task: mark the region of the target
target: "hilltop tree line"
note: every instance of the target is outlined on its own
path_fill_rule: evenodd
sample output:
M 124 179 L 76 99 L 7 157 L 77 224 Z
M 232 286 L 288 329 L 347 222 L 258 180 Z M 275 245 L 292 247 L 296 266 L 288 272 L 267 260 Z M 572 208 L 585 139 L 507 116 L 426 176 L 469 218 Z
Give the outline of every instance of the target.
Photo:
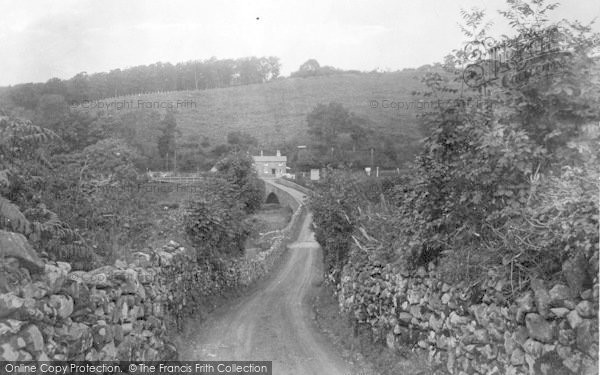
M 279 77 L 281 65 L 278 57 L 250 57 L 235 59 L 215 59 L 190 61 L 176 64 L 158 62 L 150 65 L 142 65 L 125 69 L 114 69 L 109 72 L 89 74 L 82 72 L 67 80 L 53 78 L 44 83 L 28 83 L 15 85 L 8 88 L 8 96 L 15 106 L 33 110 L 44 101 L 46 96 L 60 96 L 69 104 L 75 104 L 90 100 L 160 91 L 201 90 L 259 83 L 263 83 Z

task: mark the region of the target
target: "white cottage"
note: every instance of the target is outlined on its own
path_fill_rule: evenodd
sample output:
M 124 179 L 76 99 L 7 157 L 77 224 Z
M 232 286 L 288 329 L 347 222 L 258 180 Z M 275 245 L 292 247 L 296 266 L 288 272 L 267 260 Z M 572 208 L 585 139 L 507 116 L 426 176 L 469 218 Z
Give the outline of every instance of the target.
M 254 166 L 257 172 L 259 177 L 264 178 L 277 178 L 281 177 L 286 174 L 287 160 L 287 156 L 282 156 L 278 149 L 275 156 L 264 156 L 262 150 L 260 156 L 253 156 Z

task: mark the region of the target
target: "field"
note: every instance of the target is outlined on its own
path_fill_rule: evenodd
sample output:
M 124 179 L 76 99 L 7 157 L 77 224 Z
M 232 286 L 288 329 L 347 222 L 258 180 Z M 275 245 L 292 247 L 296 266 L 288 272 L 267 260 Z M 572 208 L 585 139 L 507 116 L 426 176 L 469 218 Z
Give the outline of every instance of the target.
M 103 103 L 110 104 L 115 101 L 131 103 L 123 111 L 135 109 L 158 109 L 164 112 L 168 106 L 177 107 L 176 119 L 183 136 L 195 135 L 206 136 L 214 146 L 225 142 L 227 133 L 231 131 L 242 130 L 254 136 L 264 145 L 302 142 L 306 140 L 306 115 L 318 104 L 323 103 L 338 102 L 356 114 L 366 118 L 371 129 L 378 130 L 390 135 L 399 135 L 406 144 L 412 144 L 421 137 L 416 125 L 417 109 L 399 110 L 381 106 L 394 106 L 391 102 L 412 101 L 411 92 L 421 88 L 415 72 L 397 72 L 393 73 L 358 73 L 306 78 L 285 78 L 268 83 L 198 91 L 178 91 L 105 99 Z M 376 101 L 379 108 L 371 108 L 372 101 Z M 111 111 L 117 111 L 114 102 Z

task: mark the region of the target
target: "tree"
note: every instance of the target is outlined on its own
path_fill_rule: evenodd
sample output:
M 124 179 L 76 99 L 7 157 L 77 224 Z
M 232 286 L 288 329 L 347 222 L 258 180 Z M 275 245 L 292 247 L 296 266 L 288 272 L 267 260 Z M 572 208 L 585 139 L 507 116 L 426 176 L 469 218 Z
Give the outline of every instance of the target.
M 231 146 L 238 151 L 247 151 L 253 147 L 257 147 L 258 143 L 257 139 L 248 133 L 243 131 L 232 131 L 227 134 L 227 143 Z
M 162 135 L 158 139 L 158 149 L 160 157 L 165 158 L 169 155 L 172 157 L 174 155 L 176 146 L 175 141 L 175 136 L 179 132 L 174 114 L 171 112 L 167 112 L 164 118 L 161 123 L 161 127 Z
M 334 147 L 338 144 L 338 136 L 349 127 L 350 121 L 350 113 L 339 103 L 332 102 L 328 105 L 318 104 L 307 117 L 308 132 L 312 137 L 316 144 L 323 148 Z
M 252 158 L 246 154 L 239 152 L 235 152 L 229 154 L 225 157 L 217 162 L 215 166 L 221 176 L 235 187 L 237 192 L 236 199 L 241 202 L 246 212 L 251 213 L 255 212 L 261 205 L 264 194 L 264 188 L 263 184 L 259 179 L 256 172 Z
M 301 75 L 315 75 L 318 71 L 320 69 L 320 65 L 317 60 L 313 59 L 309 59 L 300 66 L 298 72 Z

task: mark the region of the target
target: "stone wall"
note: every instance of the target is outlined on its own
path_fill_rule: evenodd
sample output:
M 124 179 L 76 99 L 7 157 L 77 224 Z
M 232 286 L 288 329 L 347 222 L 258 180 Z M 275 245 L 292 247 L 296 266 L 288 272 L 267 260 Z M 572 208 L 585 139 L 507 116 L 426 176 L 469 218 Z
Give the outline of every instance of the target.
M 182 319 L 195 313 L 207 296 L 218 294 L 227 289 L 247 286 L 270 271 L 277 260 L 286 249 L 286 244 L 297 236 L 305 208 L 300 203 L 288 226 L 277 235 L 269 249 L 251 258 L 241 258 L 224 261 L 218 270 L 197 263 L 195 250 L 183 248 L 173 241 L 156 250 L 135 253 L 133 262 L 128 264 L 122 261 L 89 272 L 73 271 L 68 263 L 39 260 L 22 235 L 10 234 L 23 249 L 12 253 L 0 251 L 0 360 L 14 361 L 40 360 L 168 360 L 177 358 L 177 349 L 168 340 L 167 331 L 178 326 Z
M 573 274 L 566 278 L 569 282 L 550 285 L 540 280 L 533 280 L 530 287 L 517 293 L 510 282 L 490 272 L 487 279 L 476 285 L 450 285 L 442 282 L 433 264 L 409 274 L 395 270 L 389 265 L 347 266 L 344 270 L 338 296 L 341 308 L 351 314 L 359 324 L 366 326 L 392 350 L 409 347 L 428 352 L 431 363 L 435 364 L 439 373 L 466 374 L 598 374 L 598 265 L 596 256 L 594 265 L 590 267 L 593 283 L 582 283 L 586 269 L 572 269 Z

